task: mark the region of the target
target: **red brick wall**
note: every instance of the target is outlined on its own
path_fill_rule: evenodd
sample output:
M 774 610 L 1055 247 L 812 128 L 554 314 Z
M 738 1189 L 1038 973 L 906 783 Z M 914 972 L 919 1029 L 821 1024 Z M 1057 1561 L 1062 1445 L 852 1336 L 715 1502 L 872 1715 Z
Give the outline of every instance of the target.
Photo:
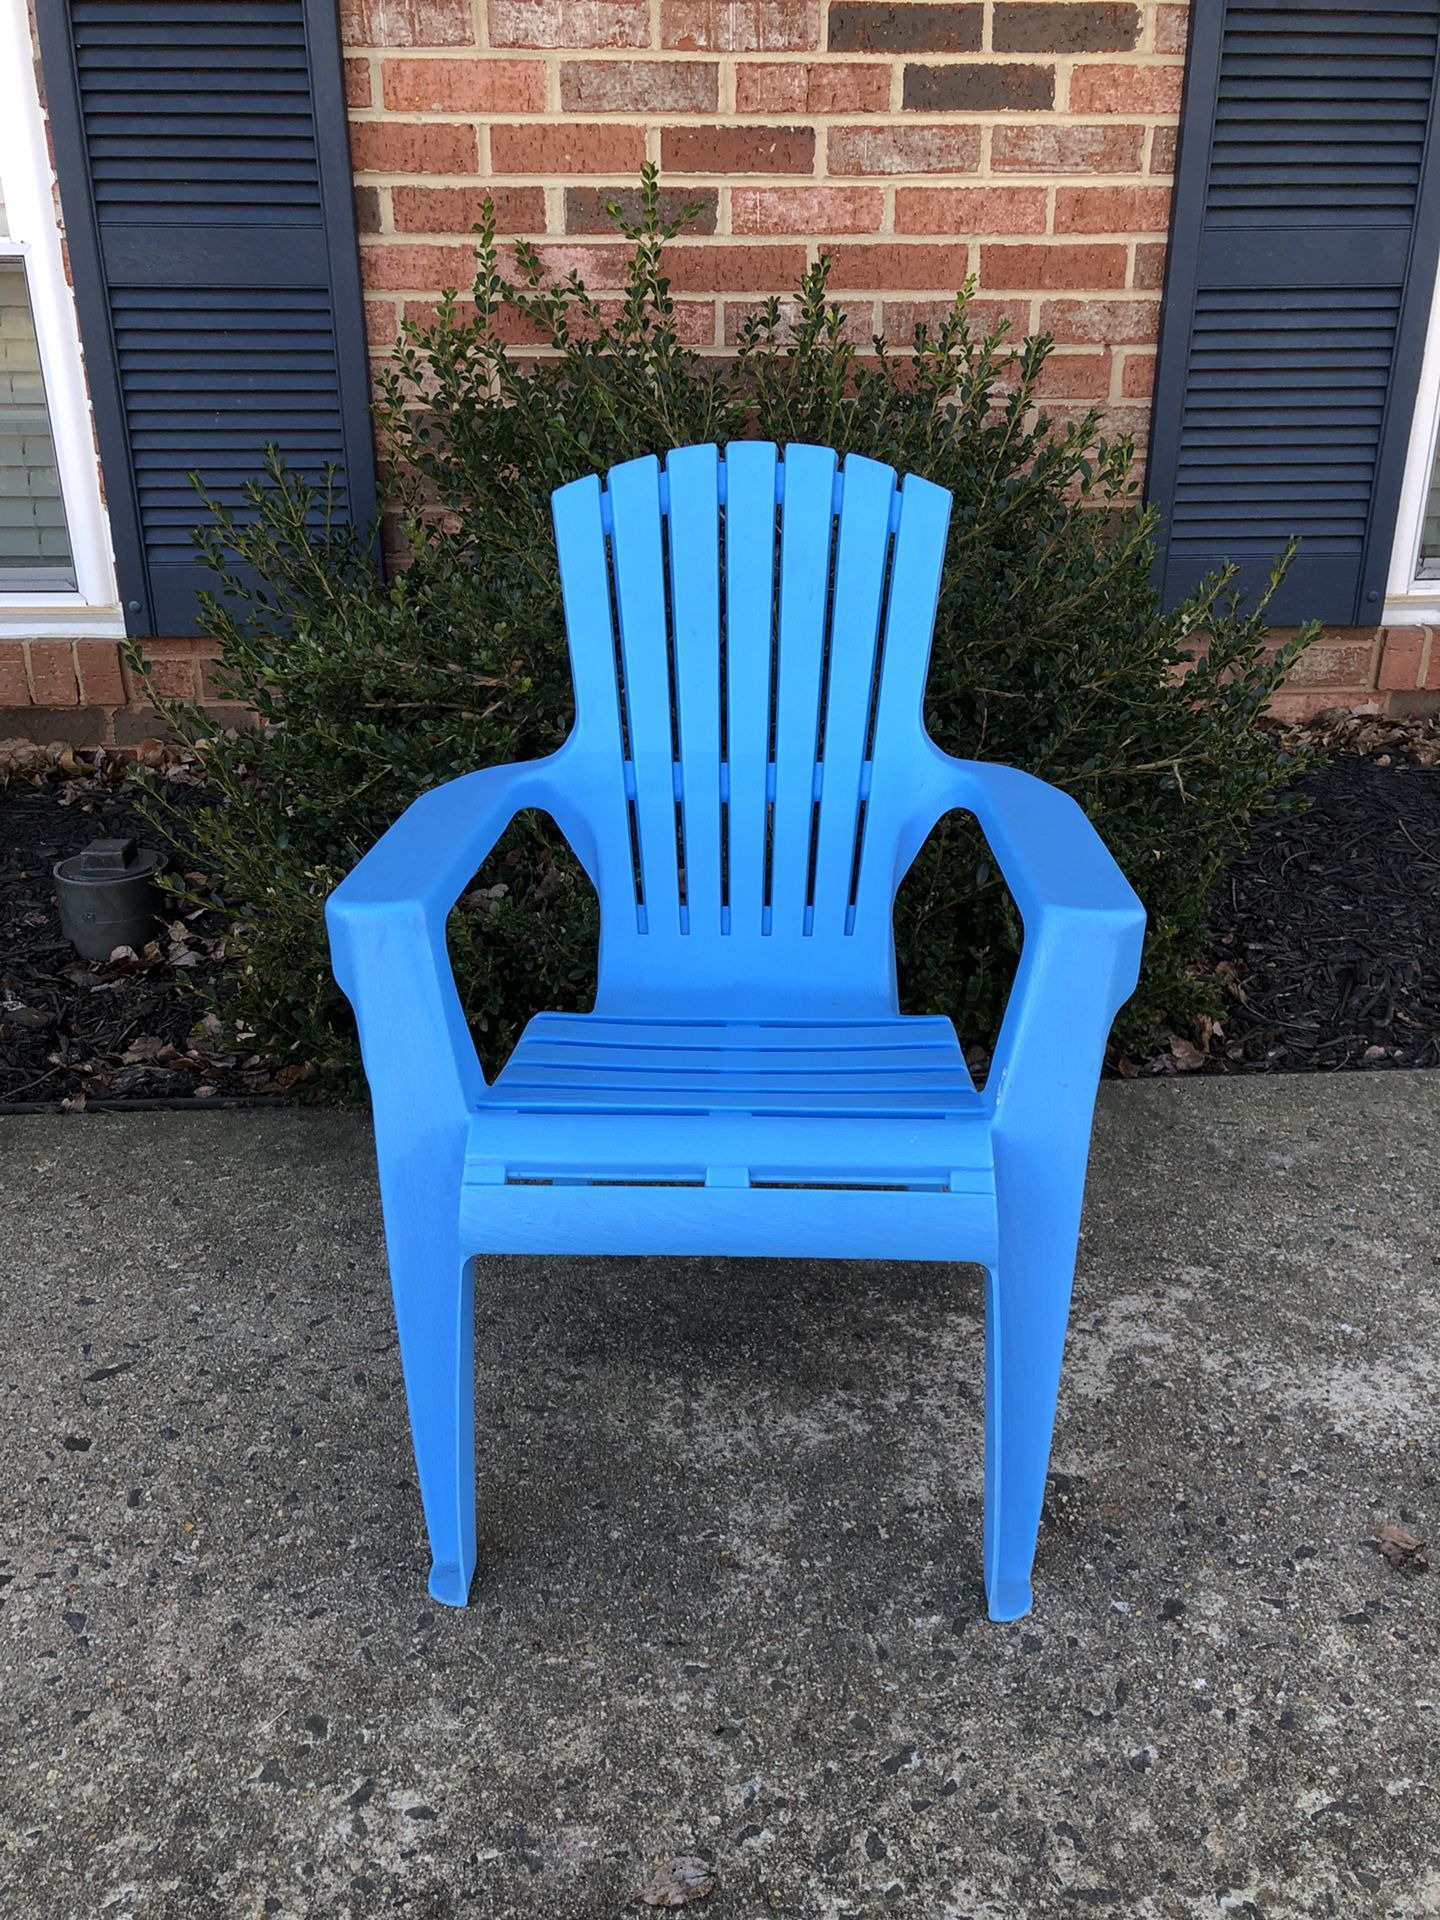
M 876 328 L 903 339 L 915 319 L 976 272 L 983 312 L 1056 336 L 1045 396 L 1053 414 L 1099 404 L 1110 427 L 1145 439 L 1185 41 L 1186 7 L 1177 0 L 673 0 L 341 0 L 369 335 L 380 356 L 407 310 L 428 310 L 441 286 L 469 284 L 473 226 L 484 194 L 494 195 L 503 236 L 532 238 L 556 274 L 577 267 L 597 290 L 616 285 L 626 249 L 610 237 L 603 204 L 633 190 L 643 161 L 655 160 L 675 201 L 698 200 L 702 216 L 670 262 L 686 339 L 721 354 L 757 298 L 788 289 L 823 248 L 863 338 Z M 131 742 L 154 729 L 109 642 L 0 640 L 0 735 Z M 1410 627 L 1335 631 L 1305 657 L 1278 705 L 1292 715 L 1338 704 L 1397 711 L 1440 704 L 1440 632 Z M 153 643 L 169 686 L 204 698 L 211 692 L 205 647 L 191 640 Z
M 627 256 L 602 210 L 652 159 L 678 201 L 697 200 L 703 213 L 670 262 L 686 339 L 720 354 L 757 298 L 789 289 L 823 249 L 862 339 L 877 329 L 904 339 L 917 316 L 976 272 L 987 316 L 1005 314 L 1016 331 L 1051 330 L 1058 344 L 1045 378 L 1052 406 L 1101 404 L 1112 426 L 1144 438 L 1183 64 L 1185 8 L 1168 0 L 1004 0 L 875 4 L 867 0 L 445 0 L 344 0 L 342 7 L 371 339 L 382 349 L 406 311 L 428 308 L 438 287 L 469 283 L 472 227 L 485 192 L 494 194 L 503 235 L 532 238 L 558 275 L 575 266 L 596 289 L 617 285 Z

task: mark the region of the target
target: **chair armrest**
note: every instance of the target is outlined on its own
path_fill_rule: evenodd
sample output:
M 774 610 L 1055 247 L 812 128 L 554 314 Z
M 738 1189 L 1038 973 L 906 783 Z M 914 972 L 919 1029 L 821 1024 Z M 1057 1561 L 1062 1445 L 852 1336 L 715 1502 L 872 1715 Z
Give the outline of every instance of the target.
M 485 1084 L 456 990 L 445 945 L 445 920 L 457 897 L 518 811 L 553 800 L 552 759 L 478 770 L 426 793 L 409 806 L 328 898 L 325 911 L 335 977 L 355 1010 L 367 1075 L 377 1110 L 387 1095 L 410 1091 L 452 1115 L 470 1109 L 483 1094 Z
M 551 790 L 551 761 L 531 761 L 480 769 L 421 794 L 392 824 L 330 896 L 325 912 L 331 929 L 353 918 L 356 910 L 405 905 L 446 913 L 515 814 L 530 804 L 543 804 Z
M 1038 1116 L 1048 1100 L 1065 1104 L 1069 1092 L 1091 1101 L 1110 1026 L 1137 983 L 1145 925 L 1145 909 L 1080 806 L 1060 789 L 1011 767 L 953 759 L 937 751 L 945 805 L 973 812 L 1020 911 L 1026 934 L 986 1091 L 998 1110 L 1007 1093 L 1014 1108 L 1018 1082 L 1025 1082 L 1024 1104 Z

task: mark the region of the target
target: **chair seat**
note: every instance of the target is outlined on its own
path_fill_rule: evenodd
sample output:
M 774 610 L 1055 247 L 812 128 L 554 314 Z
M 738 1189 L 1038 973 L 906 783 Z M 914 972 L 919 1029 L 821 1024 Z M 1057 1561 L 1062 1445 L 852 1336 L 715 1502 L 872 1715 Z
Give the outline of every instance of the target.
M 977 1174 L 988 1183 L 989 1131 L 951 1022 L 938 1016 L 838 1022 L 686 1021 L 545 1013 L 532 1020 L 472 1121 L 467 1182 L 566 1180 L 953 1187 L 956 1175 Z

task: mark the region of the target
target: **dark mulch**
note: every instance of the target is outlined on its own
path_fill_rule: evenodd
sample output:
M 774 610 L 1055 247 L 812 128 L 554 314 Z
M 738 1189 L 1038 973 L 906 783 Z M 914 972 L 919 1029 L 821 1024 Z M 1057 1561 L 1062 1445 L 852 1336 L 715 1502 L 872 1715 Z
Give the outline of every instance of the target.
M 1323 1071 L 1440 1065 L 1440 722 L 1376 722 L 1331 714 L 1295 735 L 1334 756 L 1297 784 L 1309 807 L 1262 822 L 1248 851 L 1233 862 L 1215 900 L 1209 961 L 1226 999 L 1225 1013 L 1188 1035 L 1167 1036 L 1148 1060 L 1120 1062 L 1121 1073 Z M 212 907 L 175 917 L 145 952 L 92 966 L 78 961 L 60 933 L 50 865 L 102 834 L 145 832 L 119 769 L 100 752 L 47 757 L 27 748 L 7 769 L 0 755 L 0 1107 L 275 1098 L 305 1070 L 223 1050 L 219 1023 L 195 989 L 207 985 L 224 992 L 226 916 Z M 204 798 L 181 755 L 156 755 L 180 804 Z M 203 895 L 204 875 L 193 867 L 188 873 Z
M 0 772 L 0 1108 L 187 1100 L 232 1101 L 278 1094 L 273 1068 L 260 1056 L 228 1054 L 220 1044 L 219 1022 L 197 990 L 202 983 L 224 981 L 226 915 L 214 908 L 177 914 L 143 952 L 96 964 L 81 962 L 61 933 L 51 874 L 52 864 L 98 837 L 131 833 L 154 842 L 137 812 L 122 767 L 100 752 L 56 755 L 42 769 L 32 753 L 20 756 L 20 772 Z M 204 797 L 174 756 L 172 791 L 182 806 Z
M 1213 904 L 1214 960 L 1229 1001 L 1220 1031 L 1208 1037 L 1211 1060 L 1235 1070 L 1327 1070 L 1344 1068 L 1440 1065 L 1440 768 L 1347 755 L 1333 760 L 1296 783 L 1309 808 L 1261 822 L 1248 851 L 1233 862 Z

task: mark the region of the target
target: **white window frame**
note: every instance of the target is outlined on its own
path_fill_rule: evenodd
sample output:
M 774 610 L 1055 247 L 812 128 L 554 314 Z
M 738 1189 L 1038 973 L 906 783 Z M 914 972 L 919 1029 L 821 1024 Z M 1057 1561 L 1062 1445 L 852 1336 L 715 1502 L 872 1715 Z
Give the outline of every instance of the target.
M 0 0 L 0 164 L 10 237 L 0 237 L 0 254 L 24 259 L 76 580 L 75 589 L 0 591 L 0 638 L 73 637 L 117 637 L 124 632 L 73 297 L 65 278 L 44 121 L 35 80 L 35 59 L 26 0 Z
M 1418 579 L 1420 541 L 1440 440 L 1440 276 L 1437 280 L 1428 321 L 1419 385 L 1408 446 L 1383 616 L 1386 623 L 1440 626 L 1440 578 Z

